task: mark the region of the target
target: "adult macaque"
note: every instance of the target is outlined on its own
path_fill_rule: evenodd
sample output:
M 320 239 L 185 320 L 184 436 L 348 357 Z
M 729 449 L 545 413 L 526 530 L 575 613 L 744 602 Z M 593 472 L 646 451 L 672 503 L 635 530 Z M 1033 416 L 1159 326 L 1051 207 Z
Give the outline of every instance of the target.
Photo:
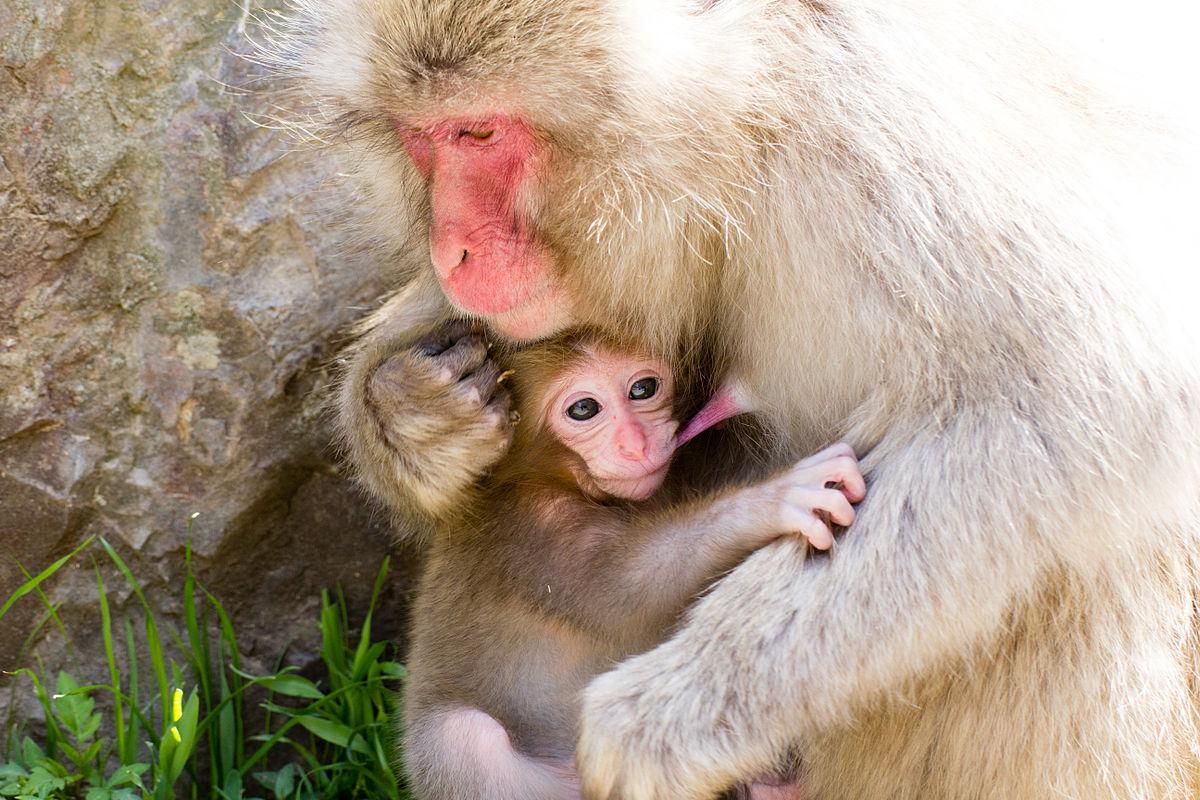
M 1190 330 L 1196 319 L 1194 165 L 1167 157 L 1161 121 L 1125 107 L 1103 80 L 1069 62 L 1069 36 L 1036 36 L 1010 17 L 1022 4 L 889 0 L 472 0 L 306 0 L 274 56 L 300 79 L 322 137 L 348 145 L 413 281 L 365 323 L 341 390 L 340 427 L 365 484 L 393 508 L 446 508 L 498 460 L 508 433 L 478 409 L 449 408 L 449 389 L 414 355 L 413 340 L 456 307 L 512 338 L 543 338 L 573 322 L 635 333 L 661 356 L 687 355 L 700 330 L 760 402 L 783 464 L 833 438 L 846 438 L 864 458 L 871 489 L 836 558 L 803 560 L 788 542 L 757 550 L 696 604 L 676 636 L 594 681 L 587 693 L 577 763 L 589 798 L 704 798 L 768 769 L 790 747 L 803 755 L 807 788 L 819 799 L 1185 798 L 1198 792 L 1197 670 L 1200 377 Z M 1135 16 L 1169 35 L 1176 15 L 1140 8 Z M 1104 48 L 1134 68 L 1140 58 L 1110 35 Z M 1088 3 L 1078 19 L 1092 21 L 1105 4 Z M 1157 74 L 1146 88 L 1195 71 Z
M 588 681 L 622 659 L 660 643 L 687 605 L 713 580 L 755 550 L 782 536 L 800 534 L 821 550 L 834 542 L 826 520 L 847 526 L 866 490 L 850 447 L 838 444 L 768 479 L 702 498 L 678 485 L 662 487 L 676 447 L 672 373 L 663 362 L 585 339 L 573 339 L 517 353 L 509 360 L 520 419 L 511 451 L 489 476 L 451 506 L 430 544 L 415 610 L 406 697 L 404 756 L 412 788 L 420 800 L 544 800 L 580 797 L 573 766 L 580 696 Z M 453 347 L 472 356 L 462 361 L 452 352 L 429 357 L 458 390 L 457 404 L 482 408 L 492 402 L 494 382 L 481 336 L 467 336 Z M 750 787 L 752 797 L 801 798 L 798 786 Z

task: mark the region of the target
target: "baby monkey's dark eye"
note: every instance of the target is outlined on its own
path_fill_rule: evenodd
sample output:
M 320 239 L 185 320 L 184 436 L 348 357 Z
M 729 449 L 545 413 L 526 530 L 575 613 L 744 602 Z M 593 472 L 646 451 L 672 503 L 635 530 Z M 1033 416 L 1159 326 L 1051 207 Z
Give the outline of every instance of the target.
M 570 418 L 578 421 L 582 421 L 590 419 L 600 412 L 601 407 L 597 400 L 589 397 L 578 400 L 569 406 L 566 413 Z
M 653 377 L 648 377 L 637 380 L 631 387 L 629 393 L 629 398 L 635 400 L 639 400 L 651 398 L 657 393 L 659 385 L 658 379 Z

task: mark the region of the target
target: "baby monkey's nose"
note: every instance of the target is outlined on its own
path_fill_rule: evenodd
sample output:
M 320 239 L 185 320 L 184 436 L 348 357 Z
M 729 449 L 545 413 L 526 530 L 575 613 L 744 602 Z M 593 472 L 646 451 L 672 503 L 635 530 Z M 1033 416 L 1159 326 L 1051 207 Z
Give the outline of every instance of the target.
M 618 452 L 626 459 L 640 461 L 645 460 L 647 452 L 647 441 L 644 431 L 638 425 L 621 425 L 616 431 L 616 444 Z

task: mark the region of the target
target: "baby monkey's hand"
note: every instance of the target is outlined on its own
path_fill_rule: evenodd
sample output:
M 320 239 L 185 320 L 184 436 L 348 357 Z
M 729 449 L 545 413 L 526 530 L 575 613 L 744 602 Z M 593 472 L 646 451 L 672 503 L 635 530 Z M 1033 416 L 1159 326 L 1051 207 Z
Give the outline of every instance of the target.
M 830 523 L 848 527 L 856 517 L 852 504 L 865 498 L 866 488 L 854 451 L 847 443 L 837 443 L 798 463 L 766 484 L 774 501 L 778 532 L 799 532 L 817 549 L 828 550 L 834 542 Z

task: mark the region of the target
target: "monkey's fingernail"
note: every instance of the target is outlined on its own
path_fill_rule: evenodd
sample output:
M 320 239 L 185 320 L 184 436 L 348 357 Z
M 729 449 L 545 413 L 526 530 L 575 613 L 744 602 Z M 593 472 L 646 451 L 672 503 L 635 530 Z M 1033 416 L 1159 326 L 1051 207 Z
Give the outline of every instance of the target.
M 514 370 L 506 370 L 499 375 L 496 380 L 496 384 L 499 385 L 502 383 L 510 376 L 514 373 Z
M 509 413 L 509 419 L 510 423 L 515 424 L 519 423 L 521 419 L 521 415 L 519 411 L 514 410 Z

